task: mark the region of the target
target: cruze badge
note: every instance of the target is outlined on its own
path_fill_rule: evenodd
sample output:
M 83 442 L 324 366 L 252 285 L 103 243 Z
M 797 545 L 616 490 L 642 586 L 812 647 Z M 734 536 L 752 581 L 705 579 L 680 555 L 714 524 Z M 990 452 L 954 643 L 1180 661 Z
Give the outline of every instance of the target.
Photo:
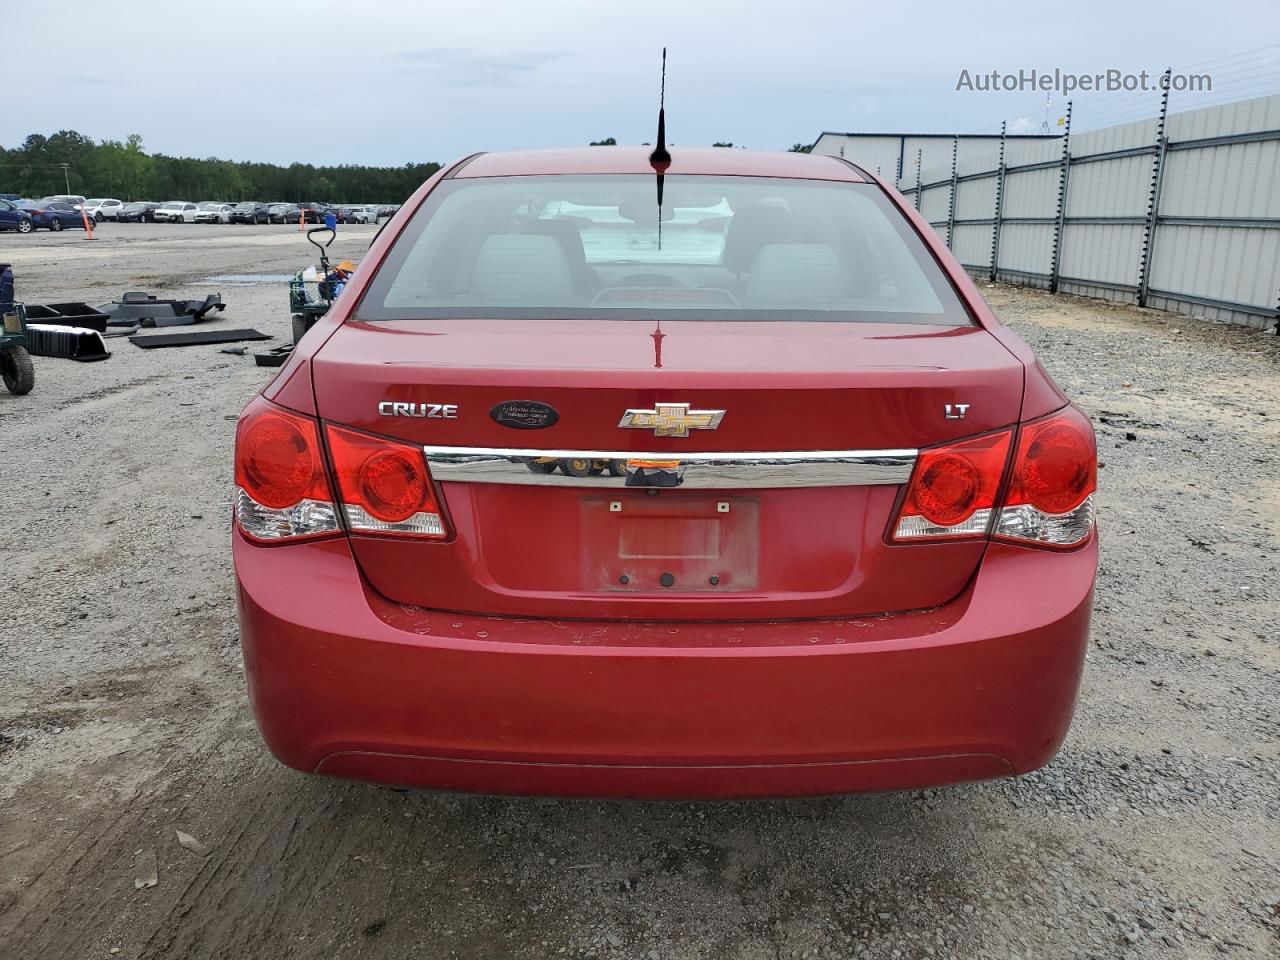
M 452 404 L 405 402 L 396 402 L 386 401 L 378 404 L 378 412 L 380 416 L 449 419 L 458 419 L 458 405 Z
M 714 430 L 719 426 L 725 414 L 725 410 L 692 410 L 688 403 L 658 403 L 653 410 L 628 409 L 618 424 L 619 428 L 651 429 L 656 437 L 688 437 L 691 430 Z

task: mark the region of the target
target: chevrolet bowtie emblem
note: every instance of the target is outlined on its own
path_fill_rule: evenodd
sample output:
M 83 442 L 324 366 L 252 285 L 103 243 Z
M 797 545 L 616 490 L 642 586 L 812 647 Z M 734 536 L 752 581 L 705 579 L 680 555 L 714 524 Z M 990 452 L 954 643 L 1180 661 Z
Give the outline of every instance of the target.
M 618 424 L 619 428 L 652 429 L 655 435 L 661 437 L 688 437 L 691 430 L 712 430 L 718 427 L 725 414 L 725 410 L 691 410 L 688 403 L 658 403 L 652 410 L 632 409 L 627 410 Z

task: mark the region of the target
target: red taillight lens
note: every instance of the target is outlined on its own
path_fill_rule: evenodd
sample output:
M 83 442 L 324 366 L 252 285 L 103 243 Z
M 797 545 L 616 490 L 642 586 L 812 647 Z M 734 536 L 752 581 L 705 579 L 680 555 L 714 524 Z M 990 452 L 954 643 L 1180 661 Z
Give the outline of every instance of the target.
M 1097 464 L 1095 443 L 1091 426 L 1083 415 L 1069 407 L 1050 418 L 1028 424 L 1022 428 L 1007 504 L 1028 503 L 1046 513 L 1061 514 L 1077 506 L 1096 489 Z
M 283 413 L 268 412 L 258 415 L 244 424 L 238 439 L 237 482 L 260 503 L 278 509 L 292 505 L 304 498 L 318 480 L 323 480 L 319 470 L 319 449 L 313 424 Z
M 1094 434 L 1088 418 L 1072 407 L 1067 407 L 1052 416 L 1022 425 L 1007 495 L 994 533 L 1004 539 L 1061 547 L 1074 546 L 1086 540 L 1094 526 L 1092 497 L 1097 485 L 1097 460 Z
M 977 467 L 964 457 L 949 453 L 930 458 L 913 489 L 915 503 L 921 515 L 935 524 L 950 526 L 960 522 L 972 514 L 982 480 Z
M 341 501 L 351 531 L 442 539 L 448 535 L 421 449 L 414 446 L 329 425 L 326 429 Z
M 389 522 L 401 522 L 418 511 L 428 493 L 425 471 L 421 463 L 414 464 L 411 454 L 394 451 L 380 451 L 369 456 L 361 466 L 357 478 L 363 500 L 375 516 Z
M 906 492 L 893 535 L 895 541 L 919 541 L 923 539 L 953 539 L 957 537 L 984 537 L 988 531 L 1011 445 L 1011 432 L 1001 432 L 921 451 Z
M 315 420 L 275 406 L 259 397 L 247 407 L 238 422 L 235 447 L 236 521 L 241 530 L 252 539 L 270 542 L 335 534 L 340 529 L 324 467 L 317 424 Z

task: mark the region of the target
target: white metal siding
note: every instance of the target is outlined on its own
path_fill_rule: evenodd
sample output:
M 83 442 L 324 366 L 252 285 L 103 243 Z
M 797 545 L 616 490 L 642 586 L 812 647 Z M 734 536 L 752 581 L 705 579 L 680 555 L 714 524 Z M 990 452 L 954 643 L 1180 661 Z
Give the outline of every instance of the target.
M 1280 230 L 1161 225 L 1156 233 L 1150 286 L 1158 290 L 1273 308 L 1280 294 Z
M 840 157 L 878 174 L 893 182 L 897 175 L 900 138 L 896 136 L 866 137 L 856 137 L 833 134 L 823 134 L 814 146 L 812 153 Z
M 986 267 L 990 265 L 992 240 L 992 225 L 956 225 L 952 240 L 952 250 L 958 260 L 964 265 Z
M 1147 304 L 1189 315 L 1267 327 L 1280 311 L 1280 95 L 1170 115 L 1165 128 L 1169 147 L 1164 156 L 1157 222 L 1151 240 Z M 1154 118 L 1076 135 L 1070 141 L 1071 162 L 1058 264 L 1059 290 L 1126 301 L 1136 299 L 1151 201 L 1158 124 Z M 1043 287 L 1050 284 L 1059 202 L 1062 140 L 1006 140 L 1005 168 L 1046 163 L 1042 169 L 1009 171 L 1004 178 L 997 277 Z M 995 218 L 1000 140 L 990 143 L 961 141 L 955 172 L 958 177 L 991 174 L 957 183 L 951 246 L 958 259 L 979 276 L 989 273 L 993 223 L 963 223 Z M 944 238 L 951 195 L 951 140 L 941 140 L 926 152 L 920 181 L 939 185 L 923 190 L 922 211 Z M 908 202 L 915 203 L 914 139 L 908 139 L 910 165 L 899 182 Z M 1210 144 L 1187 141 L 1260 134 L 1261 140 Z M 1211 218 L 1221 222 L 1181 223 L 1175 218 Z M 1129 156 L 1082 159 L 1121 151 L 1139 151 Z
M 956 199 L 956 218 L 960 220 L 975 219 L 989 219 L 993 217 L 997 182 L 996 177 L 992 176 L 984 179 L 965 181 L 958 184 Z
M 1003 213 L 1005 217 L 1054 217 L 1057 215 L 1060 168 L 1049 168 L 1010 174 L 1006 177 Z
M 1072 165 L 1070 172 L 1067 211 L 1068 217 L 1085 216 L 1144 216 L 1148 213 L 1153 156 L 1131 156 L 1125 158 Z M 1073 139 L 1072 154 L 1078 155 Z
M 999 265 L 1000 269 L 1048 275 L 1052 264 L 1052 244 L 1054 228 L 1050 225 L 1008 223 L 1002 227 Z
M 1112 225 L 1068 224 L 1064 230 L 1059 272 L 1064 277 L 1092 280 L 1110 284 L 1137 285 L 1143 233 L 1142 225 Z

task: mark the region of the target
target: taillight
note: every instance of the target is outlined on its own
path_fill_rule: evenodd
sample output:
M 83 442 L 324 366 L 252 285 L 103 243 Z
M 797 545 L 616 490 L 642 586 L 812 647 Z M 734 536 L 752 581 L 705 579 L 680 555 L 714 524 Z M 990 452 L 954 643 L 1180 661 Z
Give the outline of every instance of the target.
M 235 520 L 242 533 L 256 541 L 273 542 L 332 535 L 341 531 L 326 473 L 316 420 L 277 407 L 260 397 L 245 410 L 237 425 L 235 452 Z
M 893 535 L 894 541 L 917 542 L 923 540 L 985 537 L 989 530 L 1008 456 L 1012 436 L 1010 431 L 1003 431 L 968 440 L 920 451 L 908 485 Z
M 1070 547 L 1083 543 L 1094 527 L 1092 495 L 1096 491 L 1097 461 L 1093 430 L 1086 416 L 1069 406 L 1055 414 L 1020 426 L 1006 493 L 999 495 L 1012 441 L 1012 431 L 1004 431 L 920 451 L 891 536 L 896 543 L 986 537 L 988 533 L 1004 540 L 1058 547 Z
M 448 536 L 422 451 L 419 447 L 328 425 L 326 430 L 342 507 L 350 531 L 441 539 Z
M 1022 426 L 1007 494 L 994 531 L 999 538 L 1055 546 L 1073 546 L 1085 540 L 1093 529 L 1094 519 L 1092 496 L 1097 486 L 1097 461 L 1095 440 L 1091 424 L 1083 414 L 1070 406 L 1051 416 Z

